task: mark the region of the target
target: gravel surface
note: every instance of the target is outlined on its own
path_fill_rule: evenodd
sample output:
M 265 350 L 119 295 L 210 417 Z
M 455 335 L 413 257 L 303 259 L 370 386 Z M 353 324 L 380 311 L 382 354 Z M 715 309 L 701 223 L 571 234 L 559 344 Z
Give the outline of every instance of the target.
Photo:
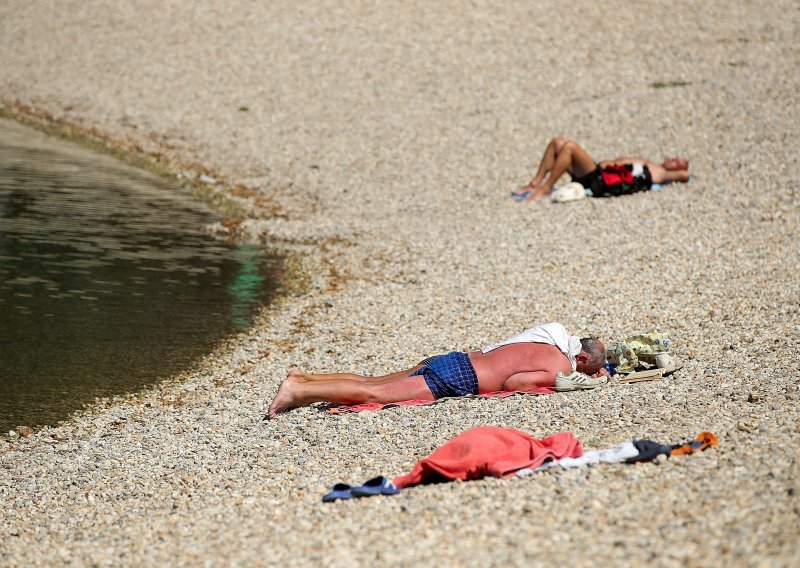
M 62 564 L 464 565 L 540 564 L 795 565 L 800 547 L 798 383 L 800 296 L 798 102 L 800 87 L 800 6 L 796 1 L 748 2 L 538 2 L 534 3 L 301 1 L 291 3 L 62 1 L 5 2 L 0 7 L 0 97 L 8 113 L 23 106 L 160 157 L 175 170 L 202 171 L 235 191 L 253 217 L 241 226 L 248 237 L 307 243 L 311 292 L 275 304 L 252 331 L 235 338 L 194 373 L 138 397 L 113 400 L 60 426 L 0 444 L 0 565 Z M 656 329 L 670 333 L 687 366 L 671 379 L 548 396 L 449 402 L 441 405 L 335 417 L 307 407 L 265 424 L 260 419 L 288 369 L 381 373 L 411 365 L 425 355 L 498 341 L 536 322 L 559 320 L 572 332 L 616 339 L 635 331 Z M 378 473 L 398 474 L 463 429 L 480 424 L 508 426 L 539 436 L 570 430 L 589 448 L 604 448 L 638 436 L 675 443 L 708 429 L 720 436 L 720 446 L 703 454 L 640 466 L 601 466 L 504 481 L 494 480 L 414 488 L 398 496 L 322 505 L 319 497 L 337 480 L 360 482 Z M 517 204 L 507 192 L 527 182 L 550 136 L 575 137 L 600 159 L 621 154 L 688 156 L 695 183 L 622 198 L 563 204 Z

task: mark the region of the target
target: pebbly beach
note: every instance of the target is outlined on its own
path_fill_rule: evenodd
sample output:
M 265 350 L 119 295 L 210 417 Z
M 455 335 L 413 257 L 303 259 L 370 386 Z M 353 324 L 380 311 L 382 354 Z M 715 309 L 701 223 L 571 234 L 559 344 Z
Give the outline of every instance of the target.
M 0 438 L 0 565 L 57 565 L 557 565 L 793 565 L 800 550 L 800 370 L 800 192 L 798 93 L 800 6 L 792 1 L 706 3 L 544 2 L 495 5 L 479 2 L 408 3 L 330 2 L 261 3 L 65 2 L 10 2 L 0 7 L 0 114 L 120 148 L 182 181 L 213 180 L 207 189 L 231 205 L 231 219 L 211 229 L 220 235 L 293 250 L 298 286 L 190 372 L 137 395 L 105 401 L 59 425 L 41 428 L 25 438 Z M 615 340 L 643 330 L 667 332 L 685 367 L 664 379 L 542 396 L 452 400 L 436 405 L 334 416 L 318 406 L 296 409 L 264 422 L 267 406 L 290 369 L 380 375 L 447 351 L 475 349 L 547 321 L 560 321 L 575 335 Z M 707 429 L 719 436 L 719 445 L 701 454 L 647 464 L 550 471 L 520 479 L 495 479 L 414 487 L 399 495 L 323 504 L 319 498 L 336 482 L 404 474 L 438 446 L 472 426 L 515 428 L 537 437 L 571 431 L 587 449 L 607 448 L 638 437 L 677 443 Z M 552 136 L 569 136 L 597 155 L 688 156 L 695 180 L 628 196 L 563 203 L 518 203 L 509 193 L 529 180 L 543 147 Z

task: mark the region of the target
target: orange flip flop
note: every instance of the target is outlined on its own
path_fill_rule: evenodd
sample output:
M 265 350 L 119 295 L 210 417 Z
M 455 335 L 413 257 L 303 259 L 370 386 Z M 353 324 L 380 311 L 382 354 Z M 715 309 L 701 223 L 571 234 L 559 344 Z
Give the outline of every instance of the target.
M 710 447 L 718 445 L 718 437 L 714 434 L 707 431 L 702 431 L 694 440 L 673 446 L 672 447 L 670 456 L 691 454 L 703 451 Z

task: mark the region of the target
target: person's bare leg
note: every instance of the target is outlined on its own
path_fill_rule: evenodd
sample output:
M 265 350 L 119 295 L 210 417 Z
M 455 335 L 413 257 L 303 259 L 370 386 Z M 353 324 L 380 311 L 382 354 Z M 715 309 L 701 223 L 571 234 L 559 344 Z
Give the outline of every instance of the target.
M 418 365 L 408 370 L 404 370 L 382 376 L 378 376 L 374 377 L 348 373 L 315 374 L 305 373 L 297 369 L 293 369 L 288 373 L 287 377 L 293 377 L 302 382 L 315 381 L 346 380 L 375 383 L 378 382 L 384 382 L 407 376 L 422 367 L 422 365 Z
M 661 184 L 673 182 L 688 182 L 690 178 L 690 173 L 686 170 L 668 170 L 659 164 L 648 164 L 651 174 L 653 183 Z
M 340 373 L 318 374 L 305 373 L 298 369 L 293 369 L 288 373 L 287 378 L 292 377 L 301 382 L 316 380 L 320 381 L 325 380 L 343 380 L 364 381 L 369 379 L 369 377 L 352 373 Z
M 574 177 L 581 177 L 593 171 L 596 167 L 596 163 L 586 150 L 573 140 L 569 140 L 564 143 L 557 155 L 549 176 L 547 180 L 540 185 L 532 195 L 526 199 L 539 200 L 548 195 L 557 181 L 564 173 L 569 171 Z
M 546 176 L 552 169 L 558 154 L 559 154 L 565 143 L 565 142 L 562 138 L 556 137 L 551 140 L 546 149 L 535 176 L 528 185 L 535 188 L 542 184 Z
M 534 178 L 526 185 L 512 193 L 519 194 L 531 192 L 535 192 L 546 176 L 550 171 L 555 161 L 558 154 L 565 142 L 561 137 L 555 137 L 548 143 Z
M 348 404 L 357 404 L 370 402 L 385 403 L 407 400 L 435 400 L 431 392 L 422 376 L 409 377 L 413 370 L 408 370 L 406 374 L 396 379 L 378 383 L 372 383 L 343 379 L 339 380 L 307 381 L 298 380 L 295 376 L 288 377 L 280 387 L 268 410 L 267 418 L 272 419 L 280 413 L 317 402 L 332 402 Z

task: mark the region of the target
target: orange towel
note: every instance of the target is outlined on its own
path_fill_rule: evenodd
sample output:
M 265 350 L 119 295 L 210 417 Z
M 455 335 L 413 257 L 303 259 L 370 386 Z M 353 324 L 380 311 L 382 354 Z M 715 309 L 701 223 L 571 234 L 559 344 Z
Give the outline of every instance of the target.
M 395 486 L 402 488 L 427 482 L 459 479 L 464 480 L 480 479 L 487 476 L 500 477 L 510 476 L 520 469 L 537 467 L 549 459 L 556 460 L 567 457 L 577 458 L 583 454 L 580 442 L 570 432 L 561 432 L 539 440 L 517 430 L 495 427 L 476 427 L 462 433 L 437 449 L 429 456 L 419 461 L 410 473 L 393 479 Z

